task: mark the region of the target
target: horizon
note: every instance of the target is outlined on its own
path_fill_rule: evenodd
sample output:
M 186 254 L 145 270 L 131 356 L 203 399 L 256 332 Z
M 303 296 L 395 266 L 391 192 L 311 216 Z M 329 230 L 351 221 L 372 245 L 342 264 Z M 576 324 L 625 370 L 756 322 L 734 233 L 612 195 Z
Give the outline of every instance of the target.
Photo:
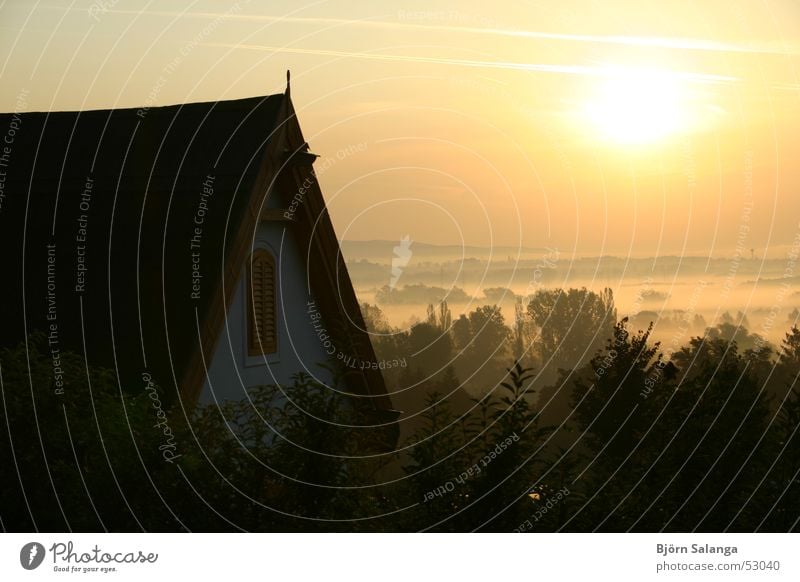
M 639 260 L 652 259 L 681 258 L 723 260 L 737 258 L 737 252 L 742 256 L 738 257 L 743 261 L 774 261 L 784 259 L 798 246 L 797 242 L 790 244 L 770 247 L 768 255 L 758 253 L 765 249 L 753 249 L 756 256 L 749 256 L 750 248 L 746 249 L 746 253 L 740 249 L 732 248 L 724 249 L 718 248 L 719 255 L 704 254 L 702 250 L 672 251 L 664 251 L 660 254 L 635 253 L 621 254 L 623 253 L 594 254 L 590 251 L 571 253 L 570 257 L 580 260 L 595 258 L 627 258 Z M 485 246 L 481 245 L 463 245 L 463 248 L 472 248 L 486 250 L 493 249 L 513 249 L 526 252 L 547 252 L 549 247 L 536 247 L 524 246 L 516 247 L 504 245 Z M 339 238 L 340 244 L 357 243 L 369 243 L 393 245 L 398 242 L 387 239 L 345 239 Z M 455 242 L 443 242 L 439 243 L 422 240 L 412 240 L 412 244 L 434 247 L 457 247 L 462 246 Z M 502 260 L 503 256 L 498 256 L 497 260 Z

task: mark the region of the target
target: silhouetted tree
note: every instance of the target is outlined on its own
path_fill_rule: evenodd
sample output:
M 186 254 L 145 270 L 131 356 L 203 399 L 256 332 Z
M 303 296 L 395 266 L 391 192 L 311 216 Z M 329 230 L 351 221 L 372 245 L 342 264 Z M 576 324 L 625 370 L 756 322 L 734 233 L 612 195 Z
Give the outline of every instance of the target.
M 10 531 L 101 531 L 182 530 L 182 515 L 175 509 L 176 497 L 170 492 L 184 483 L 175 462 L 166 462 L 162 450 L 179 457 L 188 442 L 179 435 L 179 416 L 170 411 L 158 386 L 121 386 L 112 370 L 87 365 L 82 356 L 64 351 L 57 353 L 63 394 L 57 394 L 53 359 L 45 336 L 37 333 L 16 347 L 0 351 L 0 377 L 2 381 L 2 401 L 0 405 L 0 470 L 0 513 L 3 528 Z
M 757 334 L 749 333 L 749 321 L 745 314 L 739 312 L 736 317 L 732 316 L 727 312 L 722 315 L 720 323 L 707 329 L 705 333 L 709 338 L 721 339 L 726 342 L 736 342 L 739 351 L 744 352 L 747 350 L 761 351 L 763 348 L 768 347 L 766 340 Z
M 458 349 L 456 368 L 459 377 L 463 379 L 472 393 L 481 393 L 491 390 L 503 381 L 511 349 L 510 341 L 511 331 L 506 325 L 500 308 L 496 306 L 482 306 L 463 316 L 453 324 L 453 336 Z
M 571 369 L 583 365 L 599 350 L 612 335 L 616 319 L 616 311 L 612 292 L 609 288 L 598 294 L 583 288 L 566 290 L 558 289 L 552 290 L 540 289 L 531 298 L 527 308 L 532 320 L 539 330 L 539 353 L 542 364 L 549 372 L 549 377 L 554 377 L 559 369 Z
M 536 356 L 538 355 L 535 350 L 534 341 L 536 335 L 536 331 L 527 309 L 527 305 L 520 296 L 515 303 L 514 323 L 512 328 L 513 340 L 513 354 L 516 362 L 520 363 L 521 367 L 530 368 L 537 361 Z
M 637 442 L 648 429 L 651 419 L 645 413 L 647 395 L 646 391 L 650 379 L 657 378 L 663 355 L 658 352 L 659 344 L 648 345 L 652 324 L 647 330 L 632 334 L 627 329 L 627 317 L 614 326 L 613 335 L 604 350 L 593 357 L 589 365 L 574 375 L 571 403 L 575 411 L 574 418 L 581 432 L 586 432 L 584 441 L 592 451 L 603 451 L 603 463 L 616 468 L 628 455 Z

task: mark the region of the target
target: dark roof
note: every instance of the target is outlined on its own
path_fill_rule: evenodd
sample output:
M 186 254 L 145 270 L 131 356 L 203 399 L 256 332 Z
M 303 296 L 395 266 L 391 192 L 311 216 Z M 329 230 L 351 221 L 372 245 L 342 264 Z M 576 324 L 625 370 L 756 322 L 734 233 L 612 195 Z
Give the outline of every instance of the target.
M 268 186 L 281 174 L 274 161 L 277 136 L 290 119 L 301 137 L 288 94 L 154 108 L 40 113 L 0 114 L 0 134 L 10 136 L 11 144 L 0 144 L 0 242 L 5 273 L 0 310 L 0 346 L 13 346 L 34 330 L 49 332 L 51 323 L 57 325 L 57 347 L 87 354 L 88 362 L 116 369 L 123 384 L 138 385 L 145 370 L 161 385 L 180 389 L 188 376 L 194 378 L 210 346 L 199 349 L 198 337 L 216 338 L 225 301 L 221 286 L 239 276 L 247 250 L 242 229 L 253 229 Z M 315 183 L 314 196 L 297 232 L 309 233 L 308 224 L 325 227 L 306 238 L 306 249 L 322 243 L 325 249 L 325 278 L 317 284 L 340 290 L 341 297 L 327 299 L 330 307 L 344 313 L 359 309 L 322 198 Z M 202 291 L 199 300 L 190 300 L 193 267 L 190 244 L 199 214 L 203 213 L 201 230 Z M 377 409 L 391 408 L 381 376 L 362 380 L 362 392 L 382 400 Z M 366 335 L 355 329 L 362 354 L 375 358 Z M 364 325 L 359 312 L 354 318 L 356 328 Z
M 212 294 L 208 291 L 188 310 L 192 263 L 189 248 L 205 182 L 213 184 L 213 195 L 207 198 L 202 234 L 204 273 L 212 277 L 224 268 L 223 248 L 235 231 L 225 224 L 237 224 L 245 210 L 263 152 L 275 126 L 284 95 L 154 108 L 0 115 L 0 133 L 13 132 L 8 156 L 0 217 L 0 240 L 5 268 L 14 275 L 6 279 L 0 303 L 0 343 L 13 345 L 33 330 L 47 331 L 55 323 L 60 348 L 86 353 L 90 363 L 119 368 L 121 379 L 138 382 L 143 370 L 154 367 L 163 386 L 178 383 L 195 342 L 183 340 L 196 336 L 195 307 L 202 322 Z M 54 245 L 54 285 L 48 289 L 49 245 Z M 48 320 L 51 304 L 55 301 L 55 320 Z

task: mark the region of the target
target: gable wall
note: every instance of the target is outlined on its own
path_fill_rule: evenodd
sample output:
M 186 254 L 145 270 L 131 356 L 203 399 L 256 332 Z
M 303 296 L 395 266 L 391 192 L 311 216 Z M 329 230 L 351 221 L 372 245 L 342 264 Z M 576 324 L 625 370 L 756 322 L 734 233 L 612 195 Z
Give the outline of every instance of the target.
M 278 275 L 278 349 L 276 353 L 263 356 L 251 356 L 247 355 L 246 314 L 246 268 L 238 280 L 222 331 L 208 366 L 208 376 L 201 391 L 200 403 L 246 398 L 244 389 L 265 384 L 290 384 L 292 374 L 302 371 L 327 384 L 331 382 L 330 373 L 319 365 L 330 358 L 318 334 L 318 329 L 325 330 L 324 322 L 315 327 L 308 311 L 309 296 L 306 285 L 304 260 L 291 234 L 283 222 L 262 222 L 256 231 L 254 247 L 268 249 L 275 256 Z

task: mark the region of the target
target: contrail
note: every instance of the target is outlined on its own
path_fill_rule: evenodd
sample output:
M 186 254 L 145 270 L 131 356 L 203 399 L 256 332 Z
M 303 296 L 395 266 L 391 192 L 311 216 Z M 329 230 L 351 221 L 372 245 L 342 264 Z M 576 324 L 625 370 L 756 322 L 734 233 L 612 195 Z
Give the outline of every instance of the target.
M 703 39 L 659 37 L 645 37 L 622 35 L 591 35 L 463 26 L 455 26 L 374 20 L 315 17 L 295 17 L 251 14 L 199 12 L 184 13 L 169 11 L 145 11 L 109 9 L 103 13 L 138 15 L 176 16 L 194 18 L 221 19 L 252 21 L 318 24 L 378 28 L 387 28 L 439 32 L 443 31 L 470 34 L 489 35 L 571 42 L 622 45 L 682 50 L 785 55 L 799 53 L 796 47 L 745 46 Z
M 618 67 L 591 66 L 579 65 L 565 65 L 474 60 L 388 54 L 340 51 L 321 49 L 310 49 L 249 44 L 209 43 L 199 43 L 203 46 L 243 49 L 277 53 L 285 53 L 326 56 L 383 61 L 437 64 L 472 67 L 516 70 L 538 72 L 568 74 L 601 77 L 611 77 L 618 76 L 622 70 Z M 671 78 L 698 83 L 730 83 L 740 80 L 735 77 L 708 74 L 673 71 L 659 71 L 657 75 L 664 78 Z M 643 69 L 643 73 L 651 76 L 654 74 Z M 638 69 L 632 68 L 633 73 Z

